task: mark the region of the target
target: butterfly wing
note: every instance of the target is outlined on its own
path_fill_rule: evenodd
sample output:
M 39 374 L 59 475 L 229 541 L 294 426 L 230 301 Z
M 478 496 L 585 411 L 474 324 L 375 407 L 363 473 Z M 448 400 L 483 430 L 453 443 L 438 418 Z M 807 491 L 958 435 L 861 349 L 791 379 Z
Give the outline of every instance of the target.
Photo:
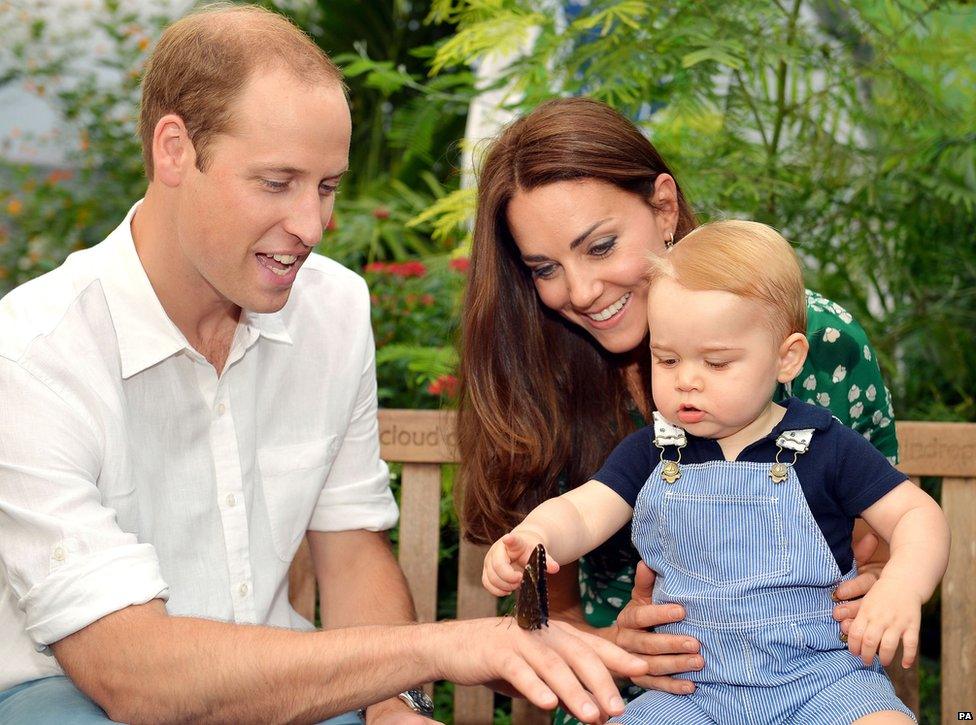
M 516 603 L 515 613 L 519 626 L 524 629 L 535 630 L 548 625 L 549 608 L 546 572 L 546 556 L 544 548 L 540 543 L 533 552 L 525 568 Z

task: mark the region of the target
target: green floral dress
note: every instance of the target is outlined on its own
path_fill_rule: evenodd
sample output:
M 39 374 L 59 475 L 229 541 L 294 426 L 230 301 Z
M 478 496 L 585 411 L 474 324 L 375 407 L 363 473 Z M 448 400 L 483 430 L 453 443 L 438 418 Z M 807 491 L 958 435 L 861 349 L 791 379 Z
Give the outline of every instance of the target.
M 883 382 L 875 354 L 862 328 L 845 309 L 809 289 L 807 295 L 809 355 L 799 375 L 787 386 L 779 386 L 776 398 L 781 399 L 792 395 L 806 402 L 828 408 L 841 422 L 859 432 L 895 464 L 898 450 L 890 395 Z M 634 571 L 639 557 L 631 542 L 631 533 L 628 525 L 604 544 L 579 561 L 581 601 L 585 618 L 591 626 L 602 628 L 612 625 L 619 611 L 630 599 Z M 579 722 L 558 709 L 553 720 L 560 725 Z M 643 690 L 633 685 L 629 685 L 621 691 L 625 699 L 631 699 Z

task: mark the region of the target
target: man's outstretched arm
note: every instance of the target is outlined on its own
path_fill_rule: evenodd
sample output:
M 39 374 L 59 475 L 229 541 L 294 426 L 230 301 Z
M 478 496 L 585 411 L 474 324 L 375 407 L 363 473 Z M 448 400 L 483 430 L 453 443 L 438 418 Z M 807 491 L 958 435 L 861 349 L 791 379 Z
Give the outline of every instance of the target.
M 571 627 L 555 621 L 548 630 L 529 632 L 518 628 L 511 619 L 486 619 L 418 625 L 356 627 L 320 632 L 301 632 L 167 615 L 162 603 L 157 600 L 113 613 L 52 645 L 57 659 L 73 681 L 114 719 L 132 723 L 182 721 L 207 722 L 315 722 L 369 703 L 386 699 L 421 682 L 448 679 L 464 685 L 505 681 L 540 707 L 553 708 L 559 699 L 584 722 L 603 721 L 607 713 L 622 712 L 623 704 L 607 669 L 636 677 L 646 672 L 646 664 L 603 640 L 573 631 Z

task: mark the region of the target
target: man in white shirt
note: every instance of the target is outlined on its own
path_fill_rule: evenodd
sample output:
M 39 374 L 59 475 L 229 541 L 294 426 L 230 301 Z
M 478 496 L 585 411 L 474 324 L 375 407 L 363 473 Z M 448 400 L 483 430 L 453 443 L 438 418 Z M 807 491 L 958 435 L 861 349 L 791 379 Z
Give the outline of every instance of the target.
M 541 706 L 554 706 L 557 696 L 587 721 L 623 709 L 607 669 L 640 676 L 648 666 L 608 643 L 559 625 L 531 634 L 494 619 L 412 626 L 413 606 L 385 533 L 398 519 L 385 465 L 379 458 L 373 347 L 366 287 L 358 276 L 310 250 L 318 243 L 347 163 L 351 124 L 339 72 L 309 39 L 280 17 L 254 8 L 222 8 L 191 15 L 167 29 L 146 68 L 140 126 L 149 183 L 146 195 L 106 240 L 0 300 L 0 722 L 212 721 L 227 722 L 316 721 L 368 705 L 368 722 L 424 720 L 396 694 L 427 681 L 507 682 Z M 324 631 L 315 632 L 287 603 L 288 566 L 307 530 L 321 592 Z

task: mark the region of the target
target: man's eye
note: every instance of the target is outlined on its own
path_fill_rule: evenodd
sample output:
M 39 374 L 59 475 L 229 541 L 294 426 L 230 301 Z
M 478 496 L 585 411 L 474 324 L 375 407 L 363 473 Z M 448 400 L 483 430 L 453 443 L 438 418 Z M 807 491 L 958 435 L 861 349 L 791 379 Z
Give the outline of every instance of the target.
M 262 179 L 262 184 L 268 189 L 272 191 L 282 191 L 288 188 L 289 183 L 285 181 L 280 181 L 268 179 Z
M 319 191 L 322 196 L 326 196 L 333 195 L 338 193 L 338 184 L 330 184 L 322 183 L 319 187 Z

